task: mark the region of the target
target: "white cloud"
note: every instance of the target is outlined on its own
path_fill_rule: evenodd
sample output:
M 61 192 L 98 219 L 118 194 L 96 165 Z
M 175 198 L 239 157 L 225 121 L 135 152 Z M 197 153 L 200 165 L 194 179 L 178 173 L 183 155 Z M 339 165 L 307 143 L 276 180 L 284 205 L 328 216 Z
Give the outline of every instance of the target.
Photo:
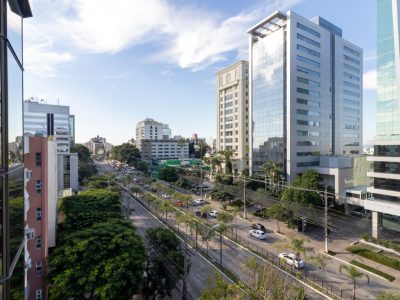
M 25 28 L 27 39 L 25 43 L 27 68 L 33 72 L 45 76 L 57 76 L 57 66 L 72 60 L 83 53 L 101 53 L 114 54 L 138 45 L 151 42 L 160 49 L 154 53 L 149 53 L 148 57 L 150 61 L 168 63 L 184 68 L 189 68 L 195 71 L 202 69 L 216 62 L 226 60 L 226 52 L 237 51 L 240 56 L 244 54 L 248 44 L 247 29 L 260 20 L 277 9 L 284 10 L 302 0 L 287 0 L 263 1 L 256 7 L 227 18 L 217 12 L 187 5 L 178 7 L 173 5 L 170 0 L 117 0 L 113 1 L 105 0 L 34 0 L 33 4 L 34 18 L 27 20 Z
M 376 86 L 377 76 L 376 70 L 368 70 L 370 71 L 366 71 L 363 75 L 363 88 L 366 90 L 376 90 Z

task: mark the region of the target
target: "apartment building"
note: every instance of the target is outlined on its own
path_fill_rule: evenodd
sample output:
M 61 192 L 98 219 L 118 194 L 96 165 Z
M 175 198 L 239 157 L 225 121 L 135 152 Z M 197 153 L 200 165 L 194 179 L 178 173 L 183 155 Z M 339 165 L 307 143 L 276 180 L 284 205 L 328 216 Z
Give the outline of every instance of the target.
M 250 166 L 252 174 L 263 173 L 264 162 L 271 160 L 280 165 L 290 183 L 299 174 L 311 168 L 318 168 L 320 164 L 320 157 L 324 155 L 340 155 L 359 154 L 362 150 L 362 122 L 363 96 L 362 91 L 363 53 L 361 48 L 344 39 L 340 28 L 320 17 L 309 20 L 289 10 L 287 13 L 275 12 L 249 30 L 249 47 L 250 62 L 249 66 L 250 118 Z
M 149 140 L 141 139 L 141 158 L 144 160 L 154 160 L 177 159 L 185 159 L 189 158 L 189 140 Z
M 217 130 L 216 151 L 227 150 L 234 150 L 234 155 L 232 160 L 233 172 L 240 173 L 245 169 L 249 167 L 249 80 L 249 62 L 241 60 L 228 67 L 221 70 L 216 74 L 217 88 Z
M 156 121 L 150 118 L 148 118 L 136 124 L 136 144 L 139 149 L 141 149 L 141 139 L 148 140 L 166 140 L 171 139 L 172 134 L 168 124 L 164 124 Z
M 25 197 L 24 201 L 25 205 L 25 233 L 27 237 L 25 251 L 25 259 L 27 267 L 27 280 L 26 299 L 47 299 L 47 283 L 46 278 L 48 269 L 47 264 L 48 248 L 56 245 L 57 208 L 58 193 L 57 186 L 57 150 L 56 142 L 46 137 L 32 136 L 25 136 L 24 144 L 25 172 Z

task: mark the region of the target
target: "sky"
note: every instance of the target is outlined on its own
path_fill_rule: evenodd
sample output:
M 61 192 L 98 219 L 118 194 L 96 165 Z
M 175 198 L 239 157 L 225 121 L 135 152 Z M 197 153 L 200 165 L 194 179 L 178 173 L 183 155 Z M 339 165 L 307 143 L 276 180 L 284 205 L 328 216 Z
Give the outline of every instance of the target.
M 76 142 L 84 142 L 99 134 L 115 145 L 135 137 L 136 123 L 148 117 L 170 125 L 173 135 L 190 136 L 194 133 L 206 138 L 216 135 L 215 73 L 239 59 L 248 59 L 248 41 L 247 30 L 276 10 L 285 12 L 289 9 L 307 18 L 319 15 L 343 29 L 344 38 L 363 48 L 364 55 L 364 143 L 373 138 L 375 132 L 376 92 L 376 0 L 370 0 L 196 0 L 30 0 L 34 17 L 24 21 L 24 33 L 25 99 L 32 97 L 45 100 L 50 104 L 70 105 L 70 112 L 76 116 Z

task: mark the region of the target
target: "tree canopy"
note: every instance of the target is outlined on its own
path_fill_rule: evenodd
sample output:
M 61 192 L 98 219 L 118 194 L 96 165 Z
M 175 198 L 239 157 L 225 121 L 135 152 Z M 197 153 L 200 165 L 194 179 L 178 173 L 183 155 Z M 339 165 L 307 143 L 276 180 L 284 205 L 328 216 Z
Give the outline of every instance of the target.
M 79 144 L 75 144 L 71 149 L 71 152 L 76 152 L 78 155 L 78 170 L 79 180 L 81 183 L 83 179 L 86 179 L 96 174 L 97 170 L 93 162 L 89 149 L 83 145 Z
M 132 165 L 137 166 L 139 160 L 141 159 L 140 150 L 133 145 L 128 143 L 125 143 L 114 147 L 111 151 L 111 157 L 123 163 L 127 163 L 128 165 Z
M 323 179 L 321 174 L 314 170 L 308 170 L 302 174 L 297 176 L 293 182 L 292 185 L 295 188 L 286 188 L 284 190 L 281 198 L 283 201 L 287 201 L 296 202 L 307 205 L 309 204 L 314 205 L 323 205 L 321 198 L 317 192 L 301 190 L 302 189 L 306 189 L 311 190 L 320 191 L 324 189 L 322 182 Z M 300 189 L 295 189 L 296 188 L 302 188 Z
M 176 172 L 175 168 L 167 167 L 166 168 L 160 169 L 159 172 L 159 179 L 162 180 L 169 182 L 174 182 L 178 180 L 179 178 L 179 177 L 176 173 Z

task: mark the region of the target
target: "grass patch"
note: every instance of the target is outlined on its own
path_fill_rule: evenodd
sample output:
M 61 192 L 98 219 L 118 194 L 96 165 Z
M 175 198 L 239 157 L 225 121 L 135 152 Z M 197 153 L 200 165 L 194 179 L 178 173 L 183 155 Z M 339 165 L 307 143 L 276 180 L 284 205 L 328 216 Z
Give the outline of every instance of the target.
M 367 248 L 360 245 L 354 245 L 346 248 L 346 250 L 354 254 L 358 255 L 376 262 L 400 271 L 400 260 L 395 259 L 387 256 L 382 253 L 377 253 L 368 249 Z
M 333 251 L 329 250 L 328 251 L 328 255 L 335 256 L 337 253 Z
M 393 282 L 396 278 L 388 274 L 374 268 L 357 261 L 353 260 L 351 260 L 350 263 L 361 268 L 371 272 L 380 276 L 386 279 L 391 282 Z

